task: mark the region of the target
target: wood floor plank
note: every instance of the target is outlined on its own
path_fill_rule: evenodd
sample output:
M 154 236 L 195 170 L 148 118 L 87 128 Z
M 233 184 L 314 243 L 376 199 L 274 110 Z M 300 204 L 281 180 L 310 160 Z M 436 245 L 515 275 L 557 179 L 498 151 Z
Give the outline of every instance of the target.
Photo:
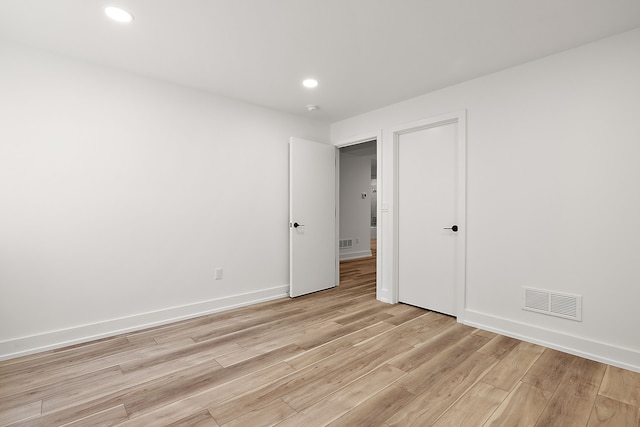
M 488 340 L 484 337 L 473 335 L 468 335 L 461 340 L 447 349 L 440 352 L 428 361 L 423 363 L 412 370 L 408 372 L 410 373 L 397 384 L 415 394 L 420 394 L 444 377 L 453 372 L 470 358 L 489 361 L 490 365 L 495 365 L 499 360 L 493 356 L 480 353 L 478 354 L 486 357 L 480 357 L 475 354 Z M 391 363 L 395 366 L 395 361 Z
M 231 421 L 222 427 L 243 427 L 247 426 L 258 427 L 266 427 L 275 425 L 296 414 L 296 411 L 280 399 L 276 399 L 258 410 L 250 412 Z
M 324 345 L 342 337 L 357 332 L 362 329 L 380 323 L 372 321 L 364 324 L 354 324 L 354 323 L 343 325 L 340 329 L 336 330 L 328 331 L 311 336 L 306 337 L 295 342 L 300 348 L 307 350 Z
M 171 342 L 177 339 L 186 338 L 190 338 L 194 336 L 202 336 L 206 334 L 212 335 L 215 334 L 223 335 L 229 331 L 233 332 L 243 328 L 249 327 L 274 318 L 279 312 L 273 309 L 265 308 L 261 310 L 256 310 L 248 307 L 244 307 L 243 311 L 234 316 L 228 316 L 214 315 L 210 317 L 204 322 L 198 322 L 193 325 L 186 324 L 179 328 L 168 328 L 162 331 L 155 332 L 152 330 L 147 333 L 157 342 L 160 343 Z
M 7 368 L 13 365 L 22 364 L 28 362 L 37 365 L 39 361 L 50 356 L 50 355 L 54 354 L 54 350 L 49 350 L 41 352 L 18 357 L 12 359 L 0 360 L 0 378 L 2 378 L 2 375 L 8 373 Z
M 513 338 L 498 335 L 494 337 L 481 348 L 477 351 L 487 354 L 492 355 L 498 358 L 503 358 L 507 354 L 513 350 L 520 342 L 520 341 Z
M 371 397 L 381 390 L 390 385 L 406 373 L 389 365 L 383 365 L 362 377 L 350 383 L 324 399 L 288 418 L 278 425 L 282 427 L 298 427 L 304 425 L 325 425 L 341 416 L 357 405 Z
M 155 379 L 175 373 L 187 368 L 198 366 L 205 368 L 220 366 L 213 356 L 218 354 L 217 350 L 212 350 L 213 355 L 204 350 L 200 353 L 189 354 L 177 359 L 172 358 L 165 361 L 160 361 L 153 365 L 138 369 L 123 372 L 123 388 L 128 387 L 132 387 L 149 381 Z
M 640 373 L 633 372 L 616 367 L 608 366 L 600 390 L 600 394 L 609 398 L 615 400 L 640 408 Z
M 42 372 L 72 365 L 76 365 L 99 358 L 118 353 L 135 348 L 135 345 L 130 343 L 125 337 L 115 337 L 117 338 L 107 339 L 66 348 L 49 354 L 46 357 L 38 359 L 26 359 L 22 362 L 11 364 L 6 364 L 0 363 L 0 377 L 3 382 L 12 382 L 12 375 L 24 372 Z
M 522 381 L 539 388 L 549 391 L 555 391 L 563 376 L 567 368 L 574 356 L 551 349 L 546 348 L 523 377 Z
M 232 324 L 226 327 L 209 331 L 205 331 L 191 335 L 191 338 L 197 343 L 210 340 L 214 342 L 221 343 L 248 336 L 254 333 L 264 333 L 287 324 L 287 322 L 283 319 L 281 314 L 276 313 L 267 318 L 257 319 L 247 322 Z M 300 319 L 304 314 L 304 310 L 300 309 L 293 309 L 290 314 L 291 318 L 295 320 Z
M 378 353 L 385 354 L 388 356 L 387 360 L 394 359 L 398 356 L 412 350 L 414 347 L 402 341 L 398 340 L 393 333 L 393 329 L 369 339 L 364 340 L 354 345 L 354 347 L 365 351 L 369 353 Z
M 388 313 L 392 314 L 395 316 L 407 314 L 413 315 L 409 318 L 407 320 L 414 318 L 423 314 L 428 311 L 422 308 L 403 303 L 395 304 L 385 304 L 383 310 Z
M 287 312 L 287 316 L 281 316 L 272 318 L 267 321 L 263 320 L 249 326 L 245 325 L 241 328 L 234 329 L 230 327 L 222 333 L 218 332 L 210 334 L 202 334 L 193 336 L 193 339 L 198 342 L 209 340 L 216 343 L 235 342 L 259 334 L 267 334 L 280 331 L 281 328 L 285 328 L 295 324 L 302 328 L 311 324 L 328 320 L 336 316 L 336 311 L 354 307 L 354 303 L 353 299 L 349 301 L 343 299 L 325 306 L 313 305 L 310 309 L 295 308 Z M 299 345 L 306 349 L 324 342 L 331 337 L 319 337 L 310 343 L 301 342 Z M 344 329 L 352 331 L 356 328 L 350 327 Z
M 471 335 L 472 328 L 456 323 L 455 323 L 434 337 L 422 343 L 421 345 L 406 353 L 392 362 L 394 366 L 406 372 L 408 372 L 420 366 L 429 361 L 467 336 Z
M 553 397 L 548 404 L 538 420 L 535 426 L 554 427 L 571 427 L 586 426 L 595 401 L 588 398 L 569 394 L 563 394 L 557 397 Z
M 299 411 L 307 407 L 326 396 L 330 395 L 333 390 L 339 389 L 345 384 L 347 384 L 359 377 L 365 375 L 391 359 L 397 355 L 406 351 L 410 347 L 405 344 L 407 347 L 396 346 L 394 347 L 384 346 L 374 350 L 370 350 L 360 356 L 359 358 L 348 363 L 344 363 L 315 382 L 310 382 L 300 387 L 296 390 L 283 395 L 282 398 L 287 404 L 296 410 Z
M 359 330 L 342 336 L 320 346 L 317 346 L 299 355 L 287 360 L 290 365 L 297 369 L 303 368 L 347 349 L 351 348 L 359 343 L 378 336 L 390 330 L 395 326 L 385 322 L 379 322 L 379 323 L 365 327 Z
M 129 418 L 118 425 L 120 427 L 164 426 L 184 420 L 204 412 L 209 413 L 202 406 L 188 399 L 180 400 L 150 411 Z M 213 418 L 210 419 L 214 422 Z
M 401 325 L 418 317 L 424 314 L 426 314 L 425 311 L 416 307 L 410 306 L 403 304 L 395 304 L 391 306 L 400 308 L 396 310 L 387 309 L 383 310 L 387 313 L 392 314 L 391 318 L 385 320 L 386 322 L 397 326 Z
M 215 359 L 221 366 L 226 367 L 245 361 L 258 356 L 267 352 L 250 348 L 244 349 L 241 348 L 237 351 L 220 356 L 216 357 Z
M 241 350 L 243 348 L 235 343 L 225 343 L 221 344 L 210 342 L 206 342 L 194 343 L 190 340 L 183 343 L 176 343 L 170 347 L 166 347 L 151 354 L 121 363 L 119 365 L 123 373 L 127 373 L 148 368 L 157 365 L 194 355 L 206 353 L 214 358 Z
M 599 395 L 596 399 L 593 410 L 589 418 L 588 427 L 636 427 L 640 425 L 640 409 L 631 405 Z
M 483 381 L 507 391 L 513 390 L 523 377 L 544 351 L 544 347 L 530 343 L 524 342 L 520 342 L 517 346 L 500 361 L 483 379 Z
M 208 407 L 209 411 L 219 424 L 225 424 L 246 413 L 257 410 L 269 403 L 287 394 L 292 395 L 304 388 L 308 388 L 310 384 L 321 381 L 333 371 L 346 364 L 355 364 L 362 357 L 367 356 L 364 351 L 354 348 L 350 348 L 331 357 L 326 358 L 284 377 L 228 400 Z
M 60 383 L 82 375 L 89 374 L 105 369 L 114 367 L 124 362 L 130 361 L 152 356 L 157 352 L 162 352 L 172 348 L 178 344 L 167 345 L 169 344 L 157 345 L 154 340 L 153 344 L 146 342 L 138 345 L 134 348 L 117 353 L 111 354 L 104 356 L 99 356 L 78 364 L 71 364 L 67 366 L 57 366 L 40 369 L 36 367 L 32 370 L 13 375 L 7 382 L 10 382 L 10 386 L 4 387 L 0 387 L 0 397 L 5 393 L 12 394 L 41 388 L 48 385 L 55 385 Z M 193 344 L 192 339 L 188 339 L 179 343 L 181 345 L 189 343 Z
M 459 365 L 445 375 L 433 375 L 439 379 L 428 386 L 422 386 L 423 392 L 403 408 L 384 422 L 389 426 L 430 425 L 477 382 L 498 362 L 495 357 L 475 352 Z M 397 386 L 402 387 L 403 382 L 412 374 L 409 374 L 397 382 Z
M 126 420 L 128 415 L 123 405 L 119 405 L 91 415 L 85 418 L 63 425 L 63 427 L 80 427 L 84 426 L 101 427 L 106 427 L 113 426 Z
M 123 376 L 121 371 L 115 367 L 90 375 L 86 375 L 78 378 L 74 381 L 69 381 L 62 385 L 56 386 L 49 388 L 45 396 L 42 397 L 42 413 L 44 414 L 88 400 L 95 399 L 96 396 L 100 396 L 108 394 L 122 387 L 123 383 Z
M 448 316 L 433 312 L 423 311 L 422 314 L 398 326 L 393 332 L 398 338 L 398 339 L 414 346 L 419 346 L 442 332 L 446 329 L 456 324 L 456 320 Z
M 217 427 L 219 426 L 211 416 L 208 411 L 204 410 L 197 413 L 169 424 L 166 424 L 166 427 Z
M 473 331 L 473 334 L 483 336 L 489 339 L 492 339 L 499 335 L 493 332 L 480 329 L 477 329 Z
M 571 360 L 558 386 L 538 421 L 537 425 L 544 426 L 585 426 L 588 422 L 598 390 L 603 378 L 606 366 L 600 363 L 570 355 Z
M 402 388 L 395 385 L 391 385 L 367 400 L 356 406 L 352 409 L 329 424 L 332 427 L 366 427 L 380 425 L 382 421 L 386 420 L 404 408 L 408 403 L 415 399 L 416 396 Z
M 553 393 L 530 385 L 530 384 L 519 382 L 515 388 L 496 410 L 483 426 L 490 427 L 511 426 L 528 427 L 532 427 L 536 425 L 537 420 L 549 401 Z
M 508 395 L 508 392 L 483 382 L 480 382 L 476 384 L 466 393 L 433 424 L 434 427 L 465 426 L 482 426 L 486 421 Z
M 122 374 L 118 367 L 116 366 L 110 368 L 104 369 L 88 374 L 77 376 L 73 376 L 69 378 L 61 384 L 52 384 L 35 388 L 31 390 L 3 397 L 0 401 L 0 413 L 12 407 L 30 404 L 35 401 L 46 402 L 59 396 L 72 396 L 78 393 L 82 390 L 86 390 L 91 393 L 94 385 L 100 387 L 105 383 L 120 382 L 122 378 Z M 43 403 L 43 412 L 47 412 L 49 406 L 48 403 Z
M 205 367 L 200 364 L 123 390 L 78 405 L 75 410 L 62 410 L 43 415 L 33 425 L 49 425 L 72 421 L 89 415 L 124 402 L 128 414 L 135 416 L 146 411 L 152 410 L 169 403 L 178 395 L 187 397 L 198 393 L 204 390 L 242 376 L 259 368 L 267 366 L 292 355 L 300 350 L 294 346 L 289 346 L 249 360 L 225 369 L 214 361 L 210 366 Z
M 125 400 L 127 410 L 130 414 L 140 412 L 146 408 L 156 406 L 163 402 L 170 401 L 171 397 L 177 392 L 188 396 L 213 386 L 241 376 L 253 371 L 259 366 L 268 366 L 300 350 L 295 346 L 287 346 L 272 352 L 261 355 L 227 368 L 206 370 L 196 375 L 184 375 L 180 378 L 175 378 L 170 381 L 160 383 L 153 387 L 149 387 L 139 392 L 129 394 Z M 149 394 L 150 389 L 153 393 Z
M 562 380 L 562 389 L 581 397 L 594 398 L 598 392 L 604 376 L 607 366 L 598 362 L 574 356 L 571 364 Z
M 4 426 L 41 415 L 41 410 L 42 402 L 39 400 L 13 407 L 6 407 L 0 411 L 0 425 Z
M 383 311 L 383 307 L 384 306 L 380 305 L 385 303 L 379 303 L 381 304 L 376 304 L 369 308 L 365 308 L 360 310 L 354 310 L 354 311 L 344 315 L 336 317 L 334 320 L 335 322 L 344 326 L 351 323 L 356 322 L 362 321 L 366 319 L 371 319 L 375 323 L 387 320 L 393 317 L 393 315 Z
M 322 321 L 305 323 L 303 327 L 301 323 L 297 323 L 285 326 L 272 331 L 259 334 L 256 334 L 235 340 L 237 344 L 244 348 L 261 349 L 273 346 L 282 346 L 297 343 L 309 338 L 309 337 L 319 333 L 324 333 L 332 331 L 342 330 L 345 327 L 331 320 Z
M 281 362 L 263 369 L 257 370 L 228 382 L 209 388 L 187 400 L 198 404 L 203 407 L 211 407 L 226 401 L 261 388 L 264 384 L 271 384 L 286 377 L 295 372 L 295 369 L 285 362 Z
M 171 403 L 177 394 L 188 395 L 197 391 L 216 381 L 223 369 L 215 361 L 209 368 L 198 365 L 131 387 L 116 391 L 106 396 L 97 396 L 92 400 L 83 401 L 74 406 L 70 406 L 48 413 L 44 413 L 42 416 L 24 423 L 25 426 L 48 426 L 64 424 L 79 420 L 121 404 L 124 404 L 129 416 L 136 416 L 145 411 L 149 411 Z

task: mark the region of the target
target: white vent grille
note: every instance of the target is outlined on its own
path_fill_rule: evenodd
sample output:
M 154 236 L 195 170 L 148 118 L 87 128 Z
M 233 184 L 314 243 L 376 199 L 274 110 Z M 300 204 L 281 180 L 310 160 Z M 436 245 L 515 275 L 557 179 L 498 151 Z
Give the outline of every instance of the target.
M 550 311 L 553 313 L 573 318 L 577 317 L 577 300 L 575 297 L 563 295 L 551 294 L 551 306 Z
M 582 297 L 578 295 L 565 294 L 524 287 L 523 309 L 549 315 L 580 321 L 582 320 Z
M 339 240 L 339 249 L 352 248 L 353 246 L 353 239 L 341 239 L 343 240 Z
M 525 296 L 525 307 L 537 310 L 549 311 L 549 293 L 535 291 L 527 288 Z

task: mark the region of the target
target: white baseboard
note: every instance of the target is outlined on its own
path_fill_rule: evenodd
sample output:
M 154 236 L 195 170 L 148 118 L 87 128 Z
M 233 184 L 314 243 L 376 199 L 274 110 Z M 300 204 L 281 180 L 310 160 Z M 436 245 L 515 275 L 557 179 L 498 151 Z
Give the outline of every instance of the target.
M 340 253 L 340 260 L 345 260 L 363 258 L 372 256 L 372 254 L 371 250 L 367 250 L 365 251 L 361 251 L 344 253 Z
M 633 350 L 605 343 L 594 341 L 555 331 L 490 315 L 472 310 L 465 310 L 464 317 L 461 323 L 478 328 L 491 331 L 496 333 L 547 347 L 585 358 L 640 373 L 640 352 Z
M 96 323 L 83 325 L 0 342 L 0 360 L 5 360 L 102 338 L 200 316 L 288 296 L 289 286 L 285 285 L 242 294 L 235 295 L 151 312 L 143 313 Z

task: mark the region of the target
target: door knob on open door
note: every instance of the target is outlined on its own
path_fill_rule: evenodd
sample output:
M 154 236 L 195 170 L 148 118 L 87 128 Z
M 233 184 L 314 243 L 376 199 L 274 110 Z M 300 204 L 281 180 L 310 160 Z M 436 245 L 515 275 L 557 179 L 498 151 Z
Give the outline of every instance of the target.
M 456 232 L 458 231 L 458 227 L 457 225 L 453 225 L 452 227 L 445 228 L 443 229 L 448 229 L 454 231 L 452 232 Z

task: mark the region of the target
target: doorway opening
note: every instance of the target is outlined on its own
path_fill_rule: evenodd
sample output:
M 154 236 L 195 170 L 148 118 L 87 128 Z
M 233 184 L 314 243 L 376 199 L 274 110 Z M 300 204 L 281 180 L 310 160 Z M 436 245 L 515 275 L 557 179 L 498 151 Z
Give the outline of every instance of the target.
M 376 289 L 377 239 L 378 213 L 377 156 L 377 139 L 372 139 L 339 148 L 338 229 L 338 251 L 340 278 L 340 284 L 344 286 L 355 285 L 370 285 L 374 293 Z

